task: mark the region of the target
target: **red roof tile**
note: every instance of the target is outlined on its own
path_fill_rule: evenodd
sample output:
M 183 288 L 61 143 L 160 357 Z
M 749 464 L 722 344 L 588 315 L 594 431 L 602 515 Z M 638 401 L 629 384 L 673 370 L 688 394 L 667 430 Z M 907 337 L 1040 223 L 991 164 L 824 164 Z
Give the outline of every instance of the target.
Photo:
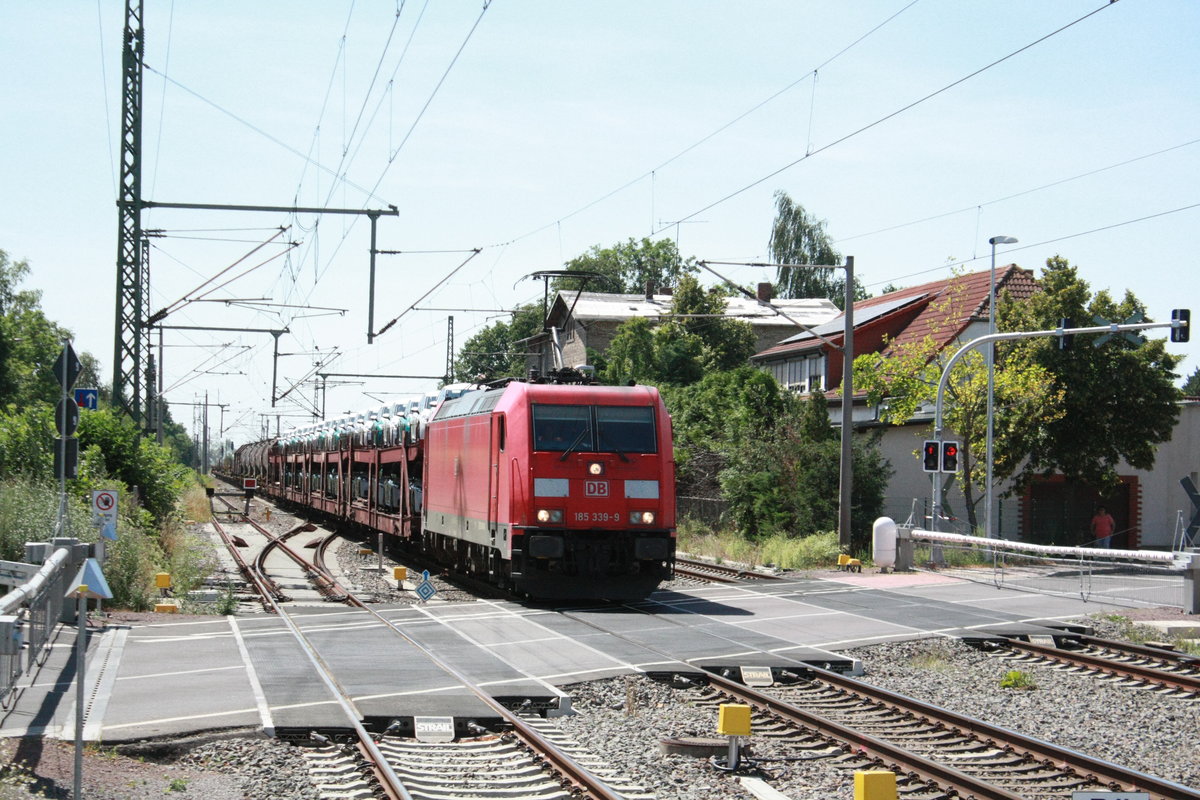
M 912 315 L 912 305 L 902 305 L 884 317 L 869 315 L 871 307 L 911 297 L 924 306 L 905 326 L 896 333 L 882 352 L 907 343 L 921 340 L 928 334 L 942 349 L 959 336 L 972 321 L 987 317 L 990 270 L 963 275 L 906 288 L 858 302 L 854 306 L 856 318 L 861 314 L 872 325 L 893 315 Z M 1015 264 L 997 269 L 997 295 L 1007 290 L 1014 299 L 1027 299 L 1037 290 L 1032 271 L 1019 268 Z M 777 345 L 755 355 L 754 360 L 770 359 L 827 347 L 820 340 L 809 338 L 796 342 Z M 842 334 L 829 335 L 832 341 L 840 343 Z M 856 346 L 856 355 L 870 351 Z M 861 328 L 856 321 L 855 332 Z

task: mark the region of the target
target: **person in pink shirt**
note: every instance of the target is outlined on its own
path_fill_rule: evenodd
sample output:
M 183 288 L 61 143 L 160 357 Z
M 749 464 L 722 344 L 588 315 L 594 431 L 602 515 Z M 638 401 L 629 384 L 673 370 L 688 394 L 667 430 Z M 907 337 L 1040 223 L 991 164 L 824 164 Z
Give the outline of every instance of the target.
M 1091 521 L 1091 532 L 1097 547 L 1106 548 L 1110 547 L 1111 539 L 1115 529 L 1115 520 L 1103 505 L 1097 507 L 1095 514 Z

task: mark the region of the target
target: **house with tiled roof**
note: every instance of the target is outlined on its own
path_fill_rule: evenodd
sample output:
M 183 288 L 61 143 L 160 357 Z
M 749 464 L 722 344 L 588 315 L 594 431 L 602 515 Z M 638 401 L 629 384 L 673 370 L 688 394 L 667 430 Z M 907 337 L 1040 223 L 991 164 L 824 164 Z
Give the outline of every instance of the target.
M 997 483 L 998 535 L 1003 538 L 1074 544 L 1086 543 L 1089 520 L 1097 502 L 1103 502 L 1117 520 L 1116 547 L 1170 548 L 1178 537 L 1177 510 L 1189 506 L 1186 494 L 1179 487 L 1185 477 L 1200 486 L 1200 466 L 1194 454 L 1200 451 L 1200 403 L 1184 401 L 1172 440 L 1159 446 L 1154 470 L 1138 470 L 1124 463 L 1118 466 L 1120 485 L 1102 498 L 1089 487 L 1069 483 L 1059 475 L 1036 479 L 1024 493 L 1013 497 L 1000 496 L 1007 487 Z M 939 349 L 953 348 L 988 333 L 989 271 L 980 271 L 902 289 L 854 304 L 854 354 L 887 353 L 930 336 Z M 931 498 L 930 479 L 917 458 L 924 440 L 932 437 L 933 407 L 924 408 L 903 426 L 885 425 L 879 421 L 879 409 L 869 405 L 864 392 L 855 392 L 853 418 L 856 429 L 879 429 L 880 448 L 895 470 L 888 486 L 884 514 L 902 522 L 910 519 L 925 527 Z M 837 346 L 843 342 L 844 319 L 840 314 L 812 331 L 795 334 L 757 353 L 751 362 L 773 373 L 780 383 L 798 392 L 824 391 L 834 423 L 840 425 L 843 360 Z M 1038 291 L 1032 272 L 1013 265 L 996 269 L 996 294 L 1022 301 Z M 962 514 L 965 505 L 956 484 L 948 496 L 951 511 Z
M 525 341 L 527 366 L 544 374 L 554 367 L 555 338 L 562 349 L 563 365 L 568 367 L 588 363 L 587 349 L 602 353 L 606 351 L 621 324 L 635 317 L 644 317 L 656 322 L 666 321 L 672 317 L 673 296 L 668 293 L 622 294 L 566 291 L 557 293 L 547 313 L 546 331 Z M 751 325 L 759 349 L 769 347 L 796 330 L 796 325 L 763 305 L 756 299 L 738 296 L 725 298 L 725 318 L 743 320 Z M 764 284 L 758 297 L 774 308 L 808 326 L 820 325 L 841 313 L 829 299 L 817 298 L 771 300 Z
M 966 274 L 902 289 L 854 303 L 854 356 L 883 353 L 930 336 L 941 350 L 955 342 L 965 342 L 987 332 L 990 270 Z M 772 372 L 782 385 L 802 393 L 839 387 L 843 377 L 843 360 L 836 346 L 841 346 L 844 336 L 844 317 L 840 314 L 810 331 L 795 334 L 753 356 L 752 363 Z M 1013 264 L 996 270 L 996 294 L 1007 292 L 1015 299 L 1027 299 L 1037 288 L 1031 272 Z M 876 420 L 875 411 L 864 407 L 856 409 L 855 422 Z M 840 406 L 840 394 L 831 393 L 828 398 L 833 405 Z M 856 393 L 856 404 L 865 404 L 865 395 Z

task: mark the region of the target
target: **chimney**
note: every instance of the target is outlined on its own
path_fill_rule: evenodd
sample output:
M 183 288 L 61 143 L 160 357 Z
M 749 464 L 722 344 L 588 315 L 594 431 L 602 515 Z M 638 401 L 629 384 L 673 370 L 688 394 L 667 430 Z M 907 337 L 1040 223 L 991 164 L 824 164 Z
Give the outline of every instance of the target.
M 645 281 L 645 299 L 650 302 L 653 298 L 654 290 L 654 283 L 650 280 Z
M 770 302 L 772 298 L 773 290 L 772 284 L 768 282 L 761 282 L 757 284 L 756 297 L 760 302 Z

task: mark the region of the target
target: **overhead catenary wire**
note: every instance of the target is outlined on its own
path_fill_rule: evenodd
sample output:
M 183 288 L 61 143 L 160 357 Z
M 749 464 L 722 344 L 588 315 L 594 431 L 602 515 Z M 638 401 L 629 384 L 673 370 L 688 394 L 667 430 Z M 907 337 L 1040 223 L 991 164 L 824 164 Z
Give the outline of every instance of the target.
M 1009 248 L 1004 252 L 1013 252 L 1037 248 L 1052 244 L 1102 232 L 1183 212 L 1200 208 L 1200 202 L 1120 222 L 1110 224 L 1087 230 Z M 882 285 L 896 281 L 919 276 L 984 260 L 987 256 L 980 256 L 969 259 L 965 259 L 948 263 L 865 285 L 865 287 Z
M 418 125 L 474 34 L 491 4 L 492 0 L 485 0 L 481 12 L 461 43 L 402 140 L 395 150 L 390 152 L 386 163 L 370 192 L 370 197 L 378 189 L 400 151 Z M 358 220 L 353 220 L 344 230 L 341 238 L 321 269 L 316 274 L 313 285 L 304 297 L 306 301 L 312 294 L 332 264 L 334 259 Z
M 901 223 L 859 234 L 855 234 L 837 239 L 834 243 L 838 244 L 904 228 L 983 208 L 1102 173 L 1190 146 L 1200 142 L 1200 138 L 1195 138 L 1185 142 L 1081 173 L 983 202 Z
M 1067 30 L 1114 5 L 1119 0 L 1110 0 L 1103 5 L 1070 22 L 938 89 L 923 96 L 804 155 L 688 214 L 673 223 L 686 221 L 730 200 L 811 158 L 854 138 L 956 87 Z M 653 233 L 660 233 L 669 226 L 664 226 Z
M 471 251 L 471 254 L 441 280 L 397 316 L 380 328 L 380 330 L 375 334 L 376 338 L 388 330 L 410 311 L 414 309 L 417 305 L 469 263 L 469 262 L 482 251 L 478 248 Z
M 701 146 L 799 85 L 825 67 L 829 65 L 915 5 L 919 0 L 912 1 L 879 23 L 815 67 L 805 71 L 803 75 L 756 104 L 664 161 L 590 202 L 551 222 L 491 247 L 511 244 L 542 232 L 582 213 L 644 180 Z
M 199 295 L 194 294 L 234 268 L 252 255 L 273 242 L 288 231 L 287 227 L 281 227 L 273 236 L 257 245 L 241 257 L 177 300 L 150 316 L 148 324 L 153 324 L 160 321 L 171 313 L 221 288 L 236 279 L 259 267 L 282 254 L 278 254 L 225 282 Z M 296 243 L 288 243 L 289 250 Z
M 343 176 L 338 176 L 336 171 L 318 162 L 242 117 L 211 100 L 163 72 L 148 64 L 142 64 L 146 70 L 155 74 L 223 114 L 227 116 L 321 171 L 340 179 L 342 183 L 364 194 L 365 198 L 363 208 L 367 201 L 374 200 L 384 202 L 382 198 L 377 197 L 370 191 Z

